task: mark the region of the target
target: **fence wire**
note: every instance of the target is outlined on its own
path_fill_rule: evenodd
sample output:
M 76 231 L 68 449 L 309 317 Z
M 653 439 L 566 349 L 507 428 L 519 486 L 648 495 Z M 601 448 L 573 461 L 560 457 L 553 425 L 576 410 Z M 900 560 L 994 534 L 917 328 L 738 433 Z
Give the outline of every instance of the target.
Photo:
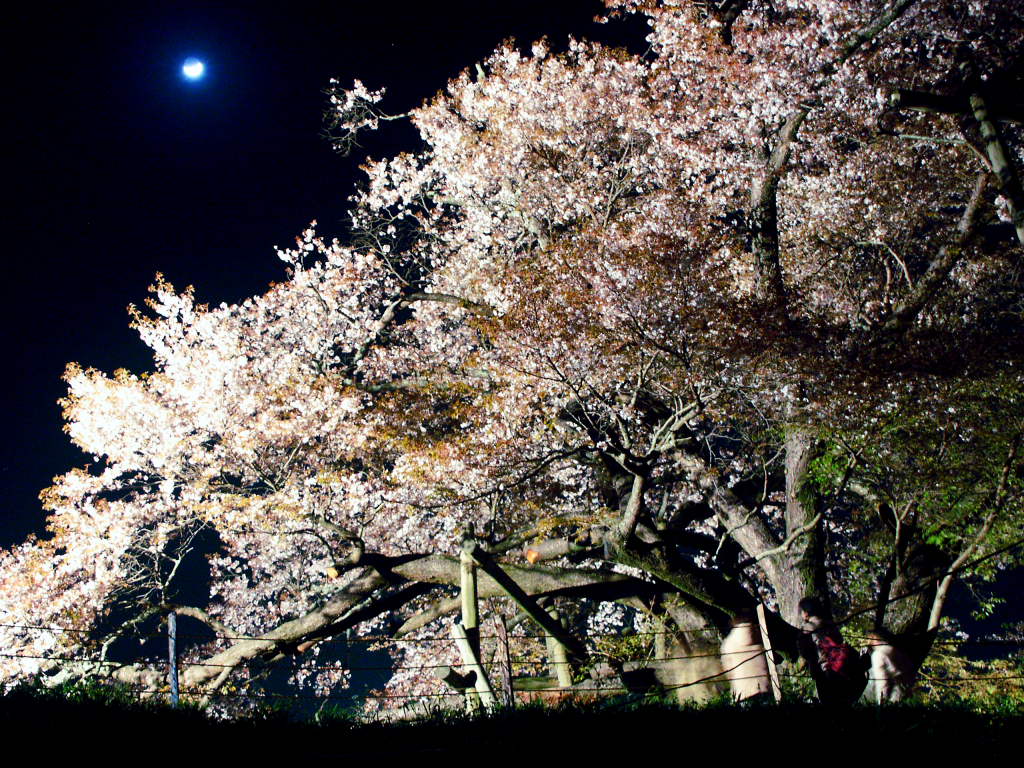
M 726 684 L 756 679 L 765 680 L 765 673 L 759 670 L 755 674 L 735 675 L 738 669 L 757 660 L 768 652 L 745 650 L 735 652 L 682 654 L 652 660 L 655 664 L 669 667 L 674 663 L 718 657 L 725 668 L 699 679 L 672 684 L 663 684 L 646 693 L 620 684 L 603 684 L 597 679 L 590 686 L 583 682 L 567 688 L 553 687 L 530 690 L 513 688 L 513 693 L 528 699 L 552 695 L 558 696 L 634 694 L 647 697 L 663 695 L 696 686 Z M 418 700 L 422 701 L 441 700 L 464 701 L 465 693 L 454 689 L 430 693 L 384 693 L 376 691 L 361 693 L 280 693 L 268 691 L 213 690 L 205 688 L 184 687 L 179 691 L 182 697 L 208 702 L 222 699 L 264 701 L 322 702 L 343 701 L 351 705 L 359 701 Z M 365 672 L 428 672 L 460 665 L 456 664 L 383 665 L 331 662 L 323 664 L 303 664 L 290 666 L 289 671 L 317 672 L 344 672 L 350 674 Z M 952 677 L 918 674 L 918 681 L 934 686 L 955 687 L 975 682 L 1003 682 L 1024 680 L 1022 674 L 962 674 Z M 127 663 L 83 656 L 55 656 L 0 652 L 0 658 L 14 658 L 41 661 L 54 661 L 124 668 Z M 268 669 L 266 664 L 254 659 L 235 664 L 223 664 L 199 661 L 179 661 L 179 667 L 185 675 L 189 668 L 246 669 Z M 140 696 L 166 696 L 169 689 L 143 686 L 127 686 L 127 691 Z M 511 660 L 511 666 L 552 667 L 551 660 L 519 657 Z M 166 673 L 167 661 L 144 661 L 135 663 L 159 673 Z M 805 671 L 779 671 L 779 678 L 808 680 L 813 677 Z M 999 639 L 975 641 L 1002 646 L 1019 647 L 1024 645 L 1021 641 Z M 492 673 L 500 663 L 492 661 L 483 663 Z M 52 631 L 51 627 L 16 625 L 20 627 Z M 731 667 L 726 657 L 743 656 Z M 965 644 L 970 641 L 951 639 L 943 642 Z M 882 678 L 869 677 L 868 682 Z M 605 679 L 614 680 L 612 675 Z

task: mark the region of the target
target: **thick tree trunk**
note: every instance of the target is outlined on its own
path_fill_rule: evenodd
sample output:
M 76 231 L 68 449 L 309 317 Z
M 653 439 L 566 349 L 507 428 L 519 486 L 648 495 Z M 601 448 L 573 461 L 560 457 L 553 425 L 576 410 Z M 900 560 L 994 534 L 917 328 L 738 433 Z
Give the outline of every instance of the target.
M 654 663 L 653 667 L 656 680 L 670 692 L 674 694 L 680 704 L 705 701 L 728 691 L 728 683 L 722 674 L 722 664 L 719 654 L 723 634 L 714 627 L 709 626 L 700 612 L 680 603 L 668 603 L 666 609 L 679 630 L 670 636 L 665 660 Z
M 938 549 L 923 543 L 903 555 L 901 565 L 888 587 L 879 595 L 880 611 L 879 627 L 894 636 L 923 635 L 928 629 L 928 623 L 939 577 L 944 573 L 950 562 L 950 558 Z
M 929 654 L 936 635 L 936 629 L 929 625 L 939 580 L 949 566 L 950 558 L 938 549 L 925 543 L 905 553 L 900 554 L 898 567 L 891 567 L 879 590 L 875 624 L 910 667 L 905 672 L 907 680 L 913 681 L 917 672 Z M 913 682 L 908 682 L 903 693 L 908 695 Z
M 793 626 L 799 626 L 799 601 L 805 597 L 816 596 L 828 603 L 829 593 L 825 570 L 821 512 L 818 498 L 808 478 L 810 466 L 820 447 L 810 429 L 799 427 L 791 430 L 787 436 L 785 446 L 786 465 L 785 540 L 788 544 L 777 557 L 778 566 L 769 576 L 775 590 L 780 615 Z

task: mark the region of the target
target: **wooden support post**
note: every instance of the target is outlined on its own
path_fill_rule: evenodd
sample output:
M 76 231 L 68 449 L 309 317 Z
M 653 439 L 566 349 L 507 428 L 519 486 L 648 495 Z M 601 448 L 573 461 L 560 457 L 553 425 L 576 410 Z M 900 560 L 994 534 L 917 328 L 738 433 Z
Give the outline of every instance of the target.
M 480 658 L 480 646 L 476 566 L 470 553 L 475 544 L 474 531 L 471 523 L 463 534 L 460 551 L 460 586 L 461 608 L 461 625 L 475 657 Z M 481 701 L 475 685 L 465 690 L 467 711 L 471 713 L 480 709 Z
M 470 642 L 464 627 L 459 622 L 453 622 L 451 632 L 463 659 L 463 665 L 467 672 L 476 673 L 475 688 L 483 705 L 489 709 L 494 709 L 497 703 L 494 693 L 483 667 Z
M 179 681 L 177 659 L 176 634 L 176 613 L 173 611 L 167 615 L 168 635 L 169 671 L 170 697 L 170 703 L 173 708 L 177 707 L 179 703 Z
M 654 645 L 655 658 L 660 661 L 666 660 L 668 656 L 667 645 L 667 628 L 662 617 L 658 616 L 654 618 L 657 623 L 655 632 Z
M 463 538 L 460 553 L 461 598 L 462 625 L 476 656 L 480 656 L 480 646 L 476 564 L 472 555 L 473 549 L 477 546 L 473 535 L 473 529 L 469 528 Z
M 472 548 L 470 554 L 475 563 L 491 577 L 523 610 L 534 621 L 546 632 L 558 640 L 575 660 L 583 661 L 586 657 L 586 651 L 583 645 L 564 630 L 560 623 L 552 619 L 544 609 L 539 606 L 536 600 L 525 592 L 511 577 L 506 574 L 492 557 L 478 545 Z
M 497 656 L 500 686 L 503 694 L 505 706 L 512 707 L 515 703 L 512 685 L 512 666 L 507 623 L 502 615 L 494 614 L 495 633 L 497 642 Z
M 556 638 L 550 634 L 545 634 L 545 640 L 549 661 L 549 668 L 556 674 L 560 687 L 567 688 L 572 686 L 572 674 L 565 646 Z M 560 624 L 558 610 L 552 607 L 548 612 L 552 619 Z
M 761 636 L 762 644 L 765 650 L 765 657 L 769 674 L 771 690 L 776 703 L 781 702 L 782 697 L 780 679 L 773 652 L 767 625 L 765 609 L 763 604 L 759 603 L 757 607 L 757 614 Z

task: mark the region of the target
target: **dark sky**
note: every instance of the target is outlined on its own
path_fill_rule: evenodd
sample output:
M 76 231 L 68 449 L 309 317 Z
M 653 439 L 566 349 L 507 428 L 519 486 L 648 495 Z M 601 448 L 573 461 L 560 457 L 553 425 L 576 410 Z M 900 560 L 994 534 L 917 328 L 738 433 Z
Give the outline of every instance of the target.
M 60 377 L 69 360 L 108 371 L 121 367 L 140 372 L 150 366 L 146 349 L 128 327 L 127 304 L 142 302 L 157 270 L 180 288 L 193 283 L 202 302 L 238 301 L 284 275 L 272 246 L 287 245 L 315 217 L 325 235 L 339 234 L 360 157 L 339 158 L 320 136 L 328 78 L 389 87 L 386 107 L 398 113 L 422 101 L 509 36 L 525 44 L 547 33 L 556 48 L 571 34 L 618 43 L 642 41 L 642 25 L 594 25 L 591 20 L 603 7 L 600 0 L 517 0 L 513 2 L 336 2 L 328 3 L 36 3 L 5 19 L 6 209 L 2 319 L 6 434 L 0 444 L 0 545 L 10 545 L 41 525 L 41 508 L 36 495 L 56 475 L 88 460 L 63 435 L 57 399 L 66 392 Z M 365 144 L 376 157 L 413 144 L 409 129 L 394 128 Z M 208 76 L 195 84 L 183 80 L 180 63 L 191 54 L 207 60 Z

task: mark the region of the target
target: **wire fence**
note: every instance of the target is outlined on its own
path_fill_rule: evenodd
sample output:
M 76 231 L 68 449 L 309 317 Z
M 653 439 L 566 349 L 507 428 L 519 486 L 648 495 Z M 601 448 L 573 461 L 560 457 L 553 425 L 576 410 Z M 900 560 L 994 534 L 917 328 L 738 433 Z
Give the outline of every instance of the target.
M 587 632 L 587 638 L 607 638 L 644 637 L 706 634 L 717 635 L 722 631 L 713 625 L 698 628 L 634 631 Z M 379 643 L 411 644 L 430 643 L 451 643 L 450 637 L 407 637 L 397 638 L 390 635 L 378 635 L 368 634 L 345 637 L 345 642 L 366 644 Z M 199 634 L 177 632 L 177 637 L 184 640 L 189 639 L 202 642 L 223 641 L 258 641 L 272 643 L 283 643 L 287 641 L 266 635 L 222 634 L 213 631 Z M 1024 640 L 1001 638 L 949 638 L 935 638 L 932 645 L 970 645 L 1017 646 L 1024 645 Z M 41 625 L 0 622 L 0 628 L 10 628 L 45 631 L 60 633 L 76 633 L 91 634 L 95 628 L 82 628 L 51 625 Z M 147 632 L 131 631 L 120 636 L 135 639 L 152 638 L 166 638 L 166 631 L 151 631 Z M 549 636 L 543 633 L 528 633 L 514 634 L 517 639 L 543 639 Z M 847 631 L 846 638 L 856 640 L 869 640 L 871 635 Z M 482 640 L 497 640 L 499 635 L 481 633 L 478 637 Z M 867 648 L 871 643 L 866 642 L 859 644 Z
M 267 704 L 343 702 L 349 706 L 361 702 L 415 702 L 460 705 L 465 701 L 465 693 L 436 680 L 437 692 L 398 693 L 369 690 L 356 695 L 345 688 L 314 692 L 224 689 L 199 686 L 180 688 L 181 697 L 207 703 L 217 700 Z M 749 675 L 735 673 L 766 652 L 747 649 L 731 652 L 670 653 L 655 657 L 652 650 L 645 663 L 650 667 L 685 667 L 688 663 L 705 664 L 717 658 L 719 665 L 712 673 L 697 679 L 658 685 L 641 696 L 660 696 L 699 686 L 727 686 L 749 680 L 765 681 L 765 672 L 760 669 Z M 318 675 L 343 673 L 351 678 L 362 673 L 374 673 L 379 676 L 407 673 L 429 675 L 440 669 L 450 669 L 455 663 L 406 664 L 352 663 L 351 659 L 295 662 L 284 667 L 289 673 L 304 673 L 306 687 L 315 685 Z M 613 674 L 603 679 L 586 679 L 572 686 L 514 690 L 521 700 L 549 695 L 590 697 L 638 694 L 637 688 L 623 684 L 620 676 Z M 0 652 L 0 658 L 88 665 L 113 670 L 133 663 L 80 654 L 65 655 Z M 917 674 L 918 682 L 941 687 L 955 687 L 985 682 L 1008 683 L 1024 680 L 1024 674 L 970 674 L 962 672 L 953 677 Z M 187 658 L 187 652 L 176 664 L 187 675 L 189 669 L 245 670 L 258 675 L 271 669 L 266 659 L 252 658 L 228 664 Z M 447 637 L 394 638 L 383 634 L 345 637 L 346 644 L 403 647 L 452 643 Z M 493 659 L 483 664 L 490 676 L 501 664 L 529 673 L 516 679 L 538 679 L 543 668 L 554 669 L 551 659 L 522 656 L 509 657 L 502 662 Z M 1009 638 L 946 638 L 936 638 L 932 645 L 944 648 L 987 647 L 1012 650 L 1024 647 L 1023 641 Z M 650 641 L 659 636 L 717 634 L 719 630 L 711 626 L 685 630 L 587 633 L 589 639 L 638 637 Z M 209 633 L 177 635 L 180 640 L 193 640 L 202 647 L 214 642 L 265 641 L 272 650 L 278 641 L 265 636 Z M 89 634 L 86 628 L 0 622 L 0 628 L 37 632 Z M 141 698 L 167 696 L 168 688 L 149 685 L 127 685 L 122 689 Z M 168 665 L 167 659 L 134 661 L 134 665 L 164 675 Z M 848 632 L 850 644 L 865 653 L 872 647 L 872 637 Z M 791 681 L 814 679 L 806 670 L 788 670 L 779 672 L 779 678 Z M 124 637 L 139 640 L 166 638 L 166 632 L 129 632 Z M 510 636 L 516 640 L 545 640 L 546 634 L 523 633 Z M 501 640 L 498 634 L 482 634 L 481 641 Z

